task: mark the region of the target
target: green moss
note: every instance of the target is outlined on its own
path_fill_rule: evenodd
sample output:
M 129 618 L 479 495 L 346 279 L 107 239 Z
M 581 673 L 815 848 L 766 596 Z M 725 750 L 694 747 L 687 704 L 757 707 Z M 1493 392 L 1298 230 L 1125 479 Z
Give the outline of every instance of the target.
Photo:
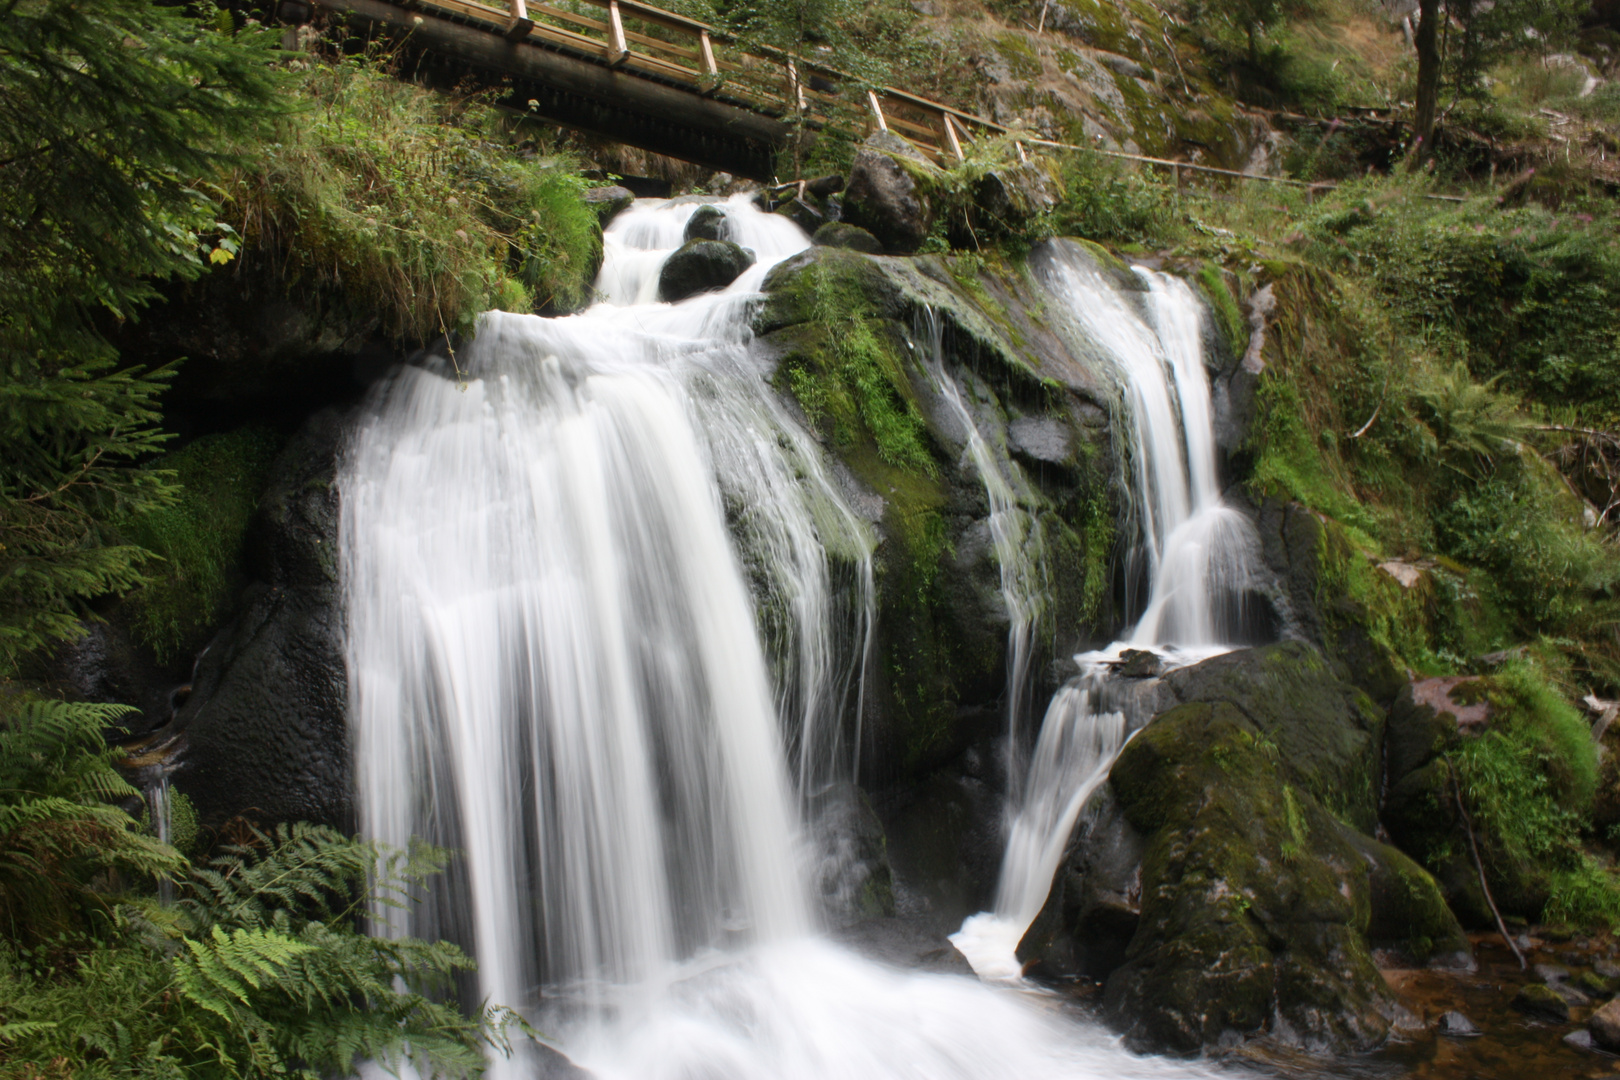
M 1013 32 L 999 34 L 994 41 L 995 49 L 1007 63 L 1013 75 L 1022 79 L 1030 79 L 1038 77 L 1042 71 L 1042 63 L 1025 35 Z
M 1205 261 L 1200 267 L 1194 279 L 1201 293 L 1212 309 L 1220 335 L 1230 355 L 1240 357 L 1246 352 L 1249 336 L 1249 327 L 1238 302 L 1228 285 L 1226 276 L 1218 265 Z
M 201 643 L 200 638 L 219 618 L 239 559 L 244 535 L 264 486 L 271 461 L 282 438 L 264 429 L 248 428 L 225 434 L 201 437 L 179 450 L 162 456 L 152 467 L 172 471 L 183 489 L 175 505 L 149 512 L 125 524 L 124 529 L 130 540 L 164 560 L 152 573 L 150 583 L 130 596 L 134 633 L 166 662 Z

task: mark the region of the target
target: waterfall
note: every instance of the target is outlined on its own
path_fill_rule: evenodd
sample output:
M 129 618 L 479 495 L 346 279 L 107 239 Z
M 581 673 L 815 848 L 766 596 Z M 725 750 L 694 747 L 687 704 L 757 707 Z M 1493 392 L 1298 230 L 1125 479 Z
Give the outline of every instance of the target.
M 488 313 L 454 363 L 404 366 L 375 393 L 341 463 L 342 573 L 348 616 L 347 654 L 361 824 L 368 835 L 400 847 L 419 836 L 459 852 L 447 877 L 410 907 L 374 912 L 375 932 L 454 938 L 479 960 L 470 998 L 516 1007 L 601 1080 L 904 1078 L 971 1080 L 1191 1074 L 1190 1068 L 1126 1055 L 1106 1033 L 961 976 L 895 972 L 836 947 L 818 933 L 816 800 L 853 776 L 873 603 L 870 535 L 830 482 L 815 442 L 778 405 L 748 349 L 748 316 L 768 265 L 807 245 L 797 228 L 737 200 L 725 205 L 733 235 L 761 261 L 730 289 L 669 306 L 653 302 L 650 285 L 695 205 L 639 202 L 609 226 L 598 306 L 569 319 Z M 491 1066 L 499 1080 L 535 1076 L 541 1064 L 519 1055 Z
M 1014 981 L 1022 974 L 1016 949 L 1043 905 L 1085 801 L 1102 785 L 1127 738 L 1151 718 L 1137 700 L 1130 681 L 1113 673 L 1127 649 L 1157 652 L 1163 667 L 1182 666 L 1229 650 L 1242 631 L 1242 609 L 1257 543 L 1247 518 L 1223 502 L 1218 484 L 1211 391 L 1204 361 L 1203 306 L 1186 282 L 1140 267 L 1133 271 L 1141 290 L 1122 289 L 1072 251 L 1057 247 L 1043 274 L 1052 306 L 1067 319 L 1066 331 L 1086 351 L 1106 358 L 1121 390 L 1140 536 L 1126 580 L 1132 585 L 1140 569 L 1150 588 L 1136 625 L 1108 648 L 1074 657 L 1082 672 L 1055 695 L 1042 722 L 1030 770 L 1023 784 L 1009 786 L 1009 805 L 1014 808 L 993 911 L 971 916 L 951 940 L 984 979 Z
M 997 563 L 1001 596 L 1008 616 L 1007 676 L 1004 697 L 1007 722 L 1007 768 L 1009 788 L 1022 781 L 1022 728 L 1027 707 L 1033 630 L 1044 606 L 1046 591 L 1046 567 L 1040 527 L 1019 505 L 1007 476 L 1014 467 L 1009 460 L 1006 474 L 984 439 L 958 385 L 944 369 L 943 326 L 937 311 L 928 306 L 922 310 L 918 335 L 925 349 L 925 367 L 935 388 L 964 431 L 965 453 L 983 485 L 989 510 L 988 528 Z

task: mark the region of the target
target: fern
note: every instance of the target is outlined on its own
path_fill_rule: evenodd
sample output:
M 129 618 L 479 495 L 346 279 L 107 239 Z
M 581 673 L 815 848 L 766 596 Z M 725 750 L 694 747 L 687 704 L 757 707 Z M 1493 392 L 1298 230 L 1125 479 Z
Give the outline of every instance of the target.
M 9 702 L 10 709 L 0 716 L 0 925 L 22 943 L 80 927 L 93 911 L 107 909 L 107 900 L 92 882 L 121 873 L 144 880 L 183 872 L 187 863 L 177 852 L 140 831 L 134 819 L 108 801 L 138 794 L 113 768 L 114 751 L 107 744 L 103 731 L 132 710 L 122 706 L 26 700 Z

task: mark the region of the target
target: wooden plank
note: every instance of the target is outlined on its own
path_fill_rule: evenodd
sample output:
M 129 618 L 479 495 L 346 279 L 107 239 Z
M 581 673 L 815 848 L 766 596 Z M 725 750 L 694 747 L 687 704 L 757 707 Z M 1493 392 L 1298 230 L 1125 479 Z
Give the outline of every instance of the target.
M 965 155 L 957 135 L 952 117 L 949 113 L 942 114 L 943 128 L 950 148 L 957 161 L 965 161 Z
M 703 62 L 703 69 L 706 74 L 712 76 L 718 75 L 718 68 L 716 64 L 709 33 L 705 30 L 700 35 L 701 54 Z
M 610 65 L 618 65 L 627 58 L 629 51 L 625 38 L 618 0 L 608 0 L 609 36 L 607 46 L 607 57 Z
M 574 13 L 547 3 L 537 3 L 532 6 L 534 10 L 558 19 L 600 31 L 605 33 L 609 27 L 607 23 Z

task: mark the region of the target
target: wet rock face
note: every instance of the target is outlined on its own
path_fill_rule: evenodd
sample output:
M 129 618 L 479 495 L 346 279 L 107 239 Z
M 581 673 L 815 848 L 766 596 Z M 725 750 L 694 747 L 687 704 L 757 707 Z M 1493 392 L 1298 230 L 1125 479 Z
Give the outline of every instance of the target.
M 915 252 L 927 237 L 933 223 L 933 210 L 926 195 L 910 170 L 926 168 L 914 147 L 888 132 L 877 132 L 857 151 L 843 196 L 843 220 L 867 230 L 892 254 L 909 254 Z M 902 159 L 910 159 L 910 167 L 902 164 Z
M 352 828 L 351 774 L 346 723 L 347 684 L 343 657 L 343 620 L 338 575 L 338 498 L 332 482 L 344 421 L 329 410 L 313 417 L 279 456 L 248 537 L 248 571 L 254 580 L 241 599 L 240 613 L 211 643 L 198 665 L 193 692 L 170 726 L 183 738 L 182 766 L 174 785 L 192 798 L 205 822 L 215 825 L 240 813 L 264 825 L 297 819 Z
M 668 258 L 660 274 L 659 285 L 660 300 L 674 302 L 700 293 L 722 289 L 729 285 L 756 261 L 751 252 L 730 241 L 699 239 L 689 241 Z
M 635 195 L 627 188 L 620 186 L 607 186 L 588 189 L 583 196 L 585 204 L 596 213 L 599 223 L 604 227 L 615 217 L 634 203 Z

